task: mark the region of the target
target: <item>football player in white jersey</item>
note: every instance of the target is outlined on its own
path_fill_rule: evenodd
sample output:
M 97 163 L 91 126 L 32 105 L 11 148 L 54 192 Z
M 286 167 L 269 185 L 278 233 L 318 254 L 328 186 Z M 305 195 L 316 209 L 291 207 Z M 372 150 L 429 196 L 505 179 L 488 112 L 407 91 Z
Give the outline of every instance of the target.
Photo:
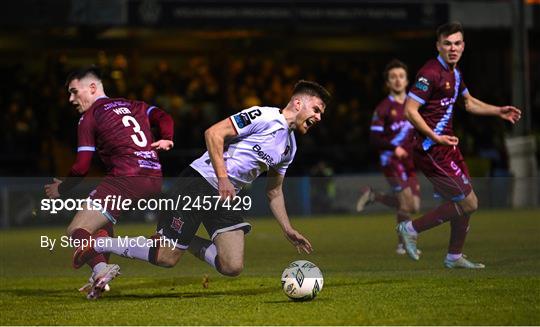
M 139 259 L 164 267 L 175 266 L 187 249 L 196 256 L 212 266 L 223 275 L 236 276 L 242 272 L 244 255 L 244 235 L 250 231 L 251 225 L 243 220 L 247 212 L 241 204 L 233 211 L 236 201 L 243 201 L 236 195 L 244 186 L 251 183 L 262 173 L 268 171 L 268 180 L 266 192 L 270 208 L 285 236 L 300 252 L 311 253 L 312 247 L 309 240 L 292 227 L 286 209 L 282 186 L 286 171 L 296 152 L 295 131 L 303 135 L 321 120 L 331 97 L 325 88 L 314 82 L 301 80 L 295 85 L 291 99 L 284 109 L 272 107 L 250 107 L 217 123 L 205 131 L 207 151 L 182 172 L 178 180 L 168 193 L 172 199 L 179 194 L 192 204 L 198 201 L 199 205 L 168 212 L 162 212 L 155 235 L 151 239 L 169 240 L 176 246 L 159 246 L 165 242 L 150 242 L 141 236 L 130 242 L 110 238 L 80 249 L 80 260 L 88 260 L 100 253 L 113 253 L 126 257 Z M 195 235 L 202 222 L 211 239 L 203 239 Z

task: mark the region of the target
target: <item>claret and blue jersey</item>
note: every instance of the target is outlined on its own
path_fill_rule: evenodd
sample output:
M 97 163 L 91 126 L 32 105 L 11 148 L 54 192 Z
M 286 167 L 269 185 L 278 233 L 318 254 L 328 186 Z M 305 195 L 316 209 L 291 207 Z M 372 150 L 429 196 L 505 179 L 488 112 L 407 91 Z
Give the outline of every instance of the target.
M 372 133 L 377 133 L 377 137 L 385 142 L 389 142 L 393 147 L 400 146 L 406 148 L 410 148 L 410 131 L 414 128 L 405 117 L 404 110 L 404 103 L 397 102 L 394 97 L 388 96 L 379 103 L 374 112 L 371 123 L 370 129 Z M 379 149 L 380 162 L 383 167 L 388 165 L 390 158 L 393 154 L 393 151 L 388 149 Z
M 430 128 L 438 135 L 454 135 L 452 123 L 454 105 L 457 100 L 458 96 L 468 93 L 461 72 L 456 68 L 452 70 L 440 56 L 435 59 L 429 60 L 420 70 L 417 75 L 415 82 L 407 95 L 422 105 L 419 112 L 422 117 Z M 421 135 L 417 134 L 422 142 L 422 148 L 426 151 L 435 144 L 432 140 Z

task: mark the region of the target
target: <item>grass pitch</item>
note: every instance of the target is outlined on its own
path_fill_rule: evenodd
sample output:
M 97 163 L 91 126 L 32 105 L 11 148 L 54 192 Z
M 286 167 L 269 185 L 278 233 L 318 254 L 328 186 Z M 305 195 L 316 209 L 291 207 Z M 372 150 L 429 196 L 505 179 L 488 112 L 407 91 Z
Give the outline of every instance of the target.
M 112 290 L 98 301 L 90 302 L 77 290 L 90 275 L 86 267 L 76 271 L 70 268 L 71 249 L 57 249 L 53 251 L 40 248 L 40 235 L 60 238 L 64 228 L 32 229 L 17 229 L 0 232 L 0 324 L 5 325 L 216 325 L 508 325 L 540 325 L 540 212 L 531 210 L 509 211 L 479 211 L 473 216 L 465 251 L 470 259 L 484 262 L 488 268 L 478 271 L 445 269 L 442 264 L 446 250 L 449 232 L 447 224 L 422 234 L 419 243 L 423 256 L 419 263 L 395 254 L 394 216 L 390 215 L 340 216 L 292 219 L 294 226 L 311 240 L 315 250 L 312 255 L 299 255 L 283 237 L 278 225 L 271 219 L 252 220 L 253 231 L 246 239 L 245 272 L 238 278 L 224 278 L 190 255 L 186 255 L 176 268 L 167 269 L 114 256 L 112 262 L 119 263 L 123 274 L 111 283 Z M 325 277 L 324 289 L 314 301 L 301 303 L 289 301 L 280 289 L 280 274 L 290 261 L 305 258 L 319 265 Z M 154 225 L 128 225 L 120 223 L 116 230 L 119 235 L 151 235 Z M 203 288 L 201 284 L 204 273 L 210 276 L 209 288 Z

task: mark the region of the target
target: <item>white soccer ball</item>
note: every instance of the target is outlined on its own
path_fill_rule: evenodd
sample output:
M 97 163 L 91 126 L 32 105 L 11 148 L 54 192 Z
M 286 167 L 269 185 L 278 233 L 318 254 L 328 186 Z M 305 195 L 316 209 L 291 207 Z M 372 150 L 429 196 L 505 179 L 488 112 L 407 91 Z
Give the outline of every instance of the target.
M 308 301 L 314 299 L 323 287 L 323 276 L 321 270 L 316 265 L 309 261 L 303 260 L 293 261 L 283 272 L 281 278 L 282 288 L 285 294 L 291 299 L 295 301 Z

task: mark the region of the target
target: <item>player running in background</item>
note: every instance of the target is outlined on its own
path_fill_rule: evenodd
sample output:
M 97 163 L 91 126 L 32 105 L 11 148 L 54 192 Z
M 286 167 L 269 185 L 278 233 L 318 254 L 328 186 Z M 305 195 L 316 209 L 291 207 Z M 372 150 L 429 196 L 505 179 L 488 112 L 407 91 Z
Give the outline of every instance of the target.
M 161 110 L 144 102 L 117 98 L 108 98 L 105 94 L 99 71 L 94 66 L 75 71 L 68 76 L 66 83 L 70 96 L 69 101 L 81 114 L 78 126 L 78 141 L 77 156 L 66 181 L 55 179 L 53 183 L 45 186 L 45 193 L 50 199 L 65 195 L 82 180 L 89 170 L 93 153 L 97 150 L 107 169 L 106 175 L 89 197 L 92 201 L 101 200 L 102 206 L 107 196 L 126 199 L 137 199 L 155 196 L 160 193 L 162 181 L 161 166 L 155 150 L 170 150 L 173 146 L 173 119 Z M 91 235 L 102 236 L 113 236 L 113 227 L 122 212 L 115 207 L 97 211 L 90 208 L 77 212 L 67 230 L 67 234 L 76 240 L 90 239 Z M 88 284 L 82 287 L 80 291 L 87 291 L 89 299 L 99 297 L 106 284 L 119 273 L 118 265 L 107 264 L 107 259 L 103 254 L 88 261 L 93 272 Z M 162 139 L 152 143 L 151 125 L 157 127 Z M 80 268 L 84 263 L 73 260 L 73 267 Z
M 359 213 L 368 204 L 379 202 L 397 209 L 397 223 L 409 220 L 412 213 L 418 212 L 420 205 L 420 188 L 417 178 L 412 156 L 411 137 L 413 127 L 405 117 L 404 105 L 406 98 L 406 89 L 408 85 L 407 66 L 401 61 L 394 59 L 387 64 L 383 74 L 386 85 L 389 91 L 389 95 L 379 103 L 374 112 L 371 123 L 370 143 L 379 151 L 380 165 L 382 170 L 394 193 L 388 194 L 377 192 L 368 186 L 364 188 L 357 202 L 356 208 Z M 395 253 L 402 254 L 406 253 L 401 240 L 398 236 L 398 245 Z
M 203 201 L 204 196 L 214 196 L 224 202 L 232 199 L 245 186 L 251 183 L 263 172 L 268 171 L 268 179 L 266 191 L 271 211 L 281 227 L 285 237 L 300 251 L 310 253 L 312 249 L 311 242 L 292 227 L 286 209 L 282 186 L 286 170 L 294 158 L 296 150 L 295 131 L 301 134 L 306 134 L 310 128 L 319 123 L 330 100 L 330 94 L 319 84 L 307 81 L 300 81 L 295 85 L 291 99 L 284 109 L 257 106 L 246 109 L 215 124 L 205 131 L 205 138 L 208 151 L 194 161 L 181 174 L 176 184 L 168 193 L 175 197 L 179 194 L 189 197 L 190 201 Z M 109 252 L 150 262 L 163 267 L 172 267 L 178 262 L 187 249 L 200 259 L 205 261 L 223 275 L 236 276 L 242 272 L 244 264 L 244 238 L 252 226 L 244 220 L 247 210 L 237 211 L 212 202 L 212 207 L 208 210 L 193 207 L 188 210 L 165 213 L 158 224 L 156 237 L 179 241 L 176 248 L 158 248 L 159 243 L 147 243 L 142 236 L 138 238 L 139 242 L 146 245 L 121 246 L 116 239 L 110 238 L 99 243 L 105 244 L 112 242 L 113 246 L 87 247 L 80 252 L 81 260 L 87 260 L 101 253 Z M 210 240 L 194 236 L 201 222 L 207 230 Z
M 428 61 L 417 74 L 415 83 L 409 93 L 405 108 L 407 117 L 416 129 L 414 140 L 414 161 L 434 186 L 435 191 L 447 201 L 442 205 L 413 221 L 406 221 L 399 224 L 397 230 L 404 241 L 407 253 L 414 261 L 419 259 L 416 249 L 417 234 L 449 221 L 451 226 L 448 253 L 444 261 L 445 268 L 485 268 L 483 264 L 470 262 L 461 254 L 469 227 L 470 215 L 477 210 L 478 200 L 472 188 L 470 177 L 462 155 L 457 145 L 459 140 L 454 134 L 452 124 L 453 109 L 459 95 L 463 97 L 466 110 L 471 114 L 496 116 L 514 123 L 520 119 L 521 111 L 512 106 L 504 106 L 500 107 L 487 104 L 473 97 L 465 85 L 463 77 L 457 66 L 465 47 L 463 28 L 460 23 L 446 23 L 436 30 L 438 57 Z

